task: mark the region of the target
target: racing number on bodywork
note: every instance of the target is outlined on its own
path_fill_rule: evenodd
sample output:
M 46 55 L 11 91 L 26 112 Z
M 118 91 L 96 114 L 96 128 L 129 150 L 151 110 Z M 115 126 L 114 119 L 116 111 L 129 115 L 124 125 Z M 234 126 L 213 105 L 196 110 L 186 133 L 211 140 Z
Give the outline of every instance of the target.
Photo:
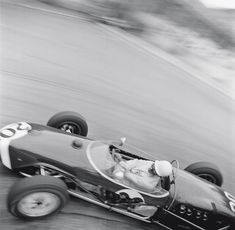
M 225 195 L 229 200 L 229 204 L 232 211 L 235 212 L 235 197 L 229 193 L 225 191 L 225 193 L 224 191 Z
M 11 128 L 6 128 L 1 130 L 0 133 L 0 141 L 2 137 L 3 138 L 8 138 L 12 137 L 16 134 L 17 130 L 28 130 L 28 126 L 24 126 L 26 125 L 23 123 L 17 123 L 15 127 Z
M 1 129 L 0 132 L 0 150 L 1 160 L 3 164 L 7 167 L 11 169 L 11 163 L 9 155 L 9 147 L 10 143 L 12 140 L 20 138 L 26 135 L 27 135 L 28 131 L 32 129 L 32 127 L 28 124 L 25 122 L 17 122 L 19 123 L 14 123 L 6 126 Z

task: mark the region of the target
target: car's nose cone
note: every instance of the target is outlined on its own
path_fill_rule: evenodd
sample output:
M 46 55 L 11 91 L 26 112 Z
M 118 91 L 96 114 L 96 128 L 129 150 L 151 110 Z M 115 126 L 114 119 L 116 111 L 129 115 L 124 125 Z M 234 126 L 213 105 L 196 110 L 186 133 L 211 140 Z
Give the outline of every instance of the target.
M 14 140 L 15 140 L 24 136 L 27 135 L 28 131 L 30 131 L 32 128 L 28 123 L 24 122 L 20 122 L 16 123 L 13 123 L 6 126 L 0 129 L 0 150 L 1 160 L 3 164 L 7 167 L 11 169 L 11 164 L 9 154 L 9 146 L 11 141 Z

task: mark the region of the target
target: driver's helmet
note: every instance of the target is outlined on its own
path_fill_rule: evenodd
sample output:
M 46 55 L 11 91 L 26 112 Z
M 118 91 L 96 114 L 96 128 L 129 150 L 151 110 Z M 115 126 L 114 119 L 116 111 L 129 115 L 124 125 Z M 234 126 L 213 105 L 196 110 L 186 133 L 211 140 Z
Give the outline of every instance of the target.
M 155 161 L 154 163 L 154 167 L 156 172 L 158 176 L 164 177 L 169 176 L 172 174 L 172 166 L 170 162 L 163 160 L 161 161 Z

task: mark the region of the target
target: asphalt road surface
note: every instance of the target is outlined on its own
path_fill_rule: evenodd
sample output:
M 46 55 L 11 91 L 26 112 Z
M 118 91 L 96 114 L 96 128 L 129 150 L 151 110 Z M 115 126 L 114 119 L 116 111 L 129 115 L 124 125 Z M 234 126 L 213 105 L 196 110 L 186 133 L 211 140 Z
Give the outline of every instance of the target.
M 76 111 L 85 116 L 89 125 L 89 137 L 100 139 L 116 139 L 123 136 L 127 137 L 127 143 L 139 147 L 160 158 L 169 160 L 178 159 L 182 168 L 195 161 L 209 161 L 218 165 L 224 176 L 224 188 L 235 195 L 235 176 L 234 133 L 234 102 L 219 92 L 196 79 L 183 70 L 162 59 L 134 46 L 129 42 L 99 25 L 78 17 L 65 16 L 70 12 L 40 3 L 25 0 L 13 1 L 5 1 L 1 0 L 1 51 L 0 126 L 17 121 L 27 121 L 45 124 L 54 113 L 67 110 Z M 153 226 L 116 214 L 79 200 L 72 199 L 65 209 L 57 215 L 40 221 L 24 222 L 13 217 L 7 212 L 5 204 L 7 190 L 13 182 L 20 178 L 1 166 L 0 171 L 0 195 L 1 229 L 45 229 L 49 230 L 102 229 L 159 229 Z M 51 10 L 63 12 L 55 15 Z M 46 10 L 38 10 L 30 7 L 39 7 Z

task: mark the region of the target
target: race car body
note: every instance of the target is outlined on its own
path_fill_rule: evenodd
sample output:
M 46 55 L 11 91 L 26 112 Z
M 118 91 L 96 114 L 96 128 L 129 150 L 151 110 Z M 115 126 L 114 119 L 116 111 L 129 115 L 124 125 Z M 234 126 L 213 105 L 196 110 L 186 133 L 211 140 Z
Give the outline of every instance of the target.
M 63 182 L 69 194 L 87 201 L 131 217 L 150 223 L 156 223 L 168 229 L 196 229 L 207 230 L 212 229 L 217 230 L 234 229 L 235 223 L 235 197 L 218 186 L 198 177 L 187 171 L 180 169 L 177 163 L 173 168 L 172 176 L 163 178 L 161 185 L 154 192 L 150 193 L 142 191 L 137 188 L 126 185 L 114 179 L 112 174 L 112 170 L 116 163 L 112 156 L 113 152 L 117 153 L 126 161 L 133 159 L 141 159 L 154 161 L 156 159 L 142 151 L 130 150 L 124 146 L 118 145 L 113 142 L 107 141 L 92 140 L 82 135 L 70 132 L 66 132 L 61 128 L 23 122 L 17 122 L 4 127 L 0 131 L 0 150 L 2 163 L 8 168 L 27 177 L 28 180 L 35 178 L 31 190 L 34 194 L 43 195 L 36 190 L 35 181 L 38 180 L 40 185 L 42 179 L 53 177 Z M 8 209 L 12 214 L 22 218 L 35 218 L 49 215 L 58 209 L 55 208 L 44 213 L 38 212 L 33 214 L 23 206 L 22 200 L 27 198 L 25 187 L 20 196 L 21 192 L 14 192 L 21 186 L 16 184 L 14 191 L 10 191 L 8 201 Z M 63 128 L 68 126 L 63 124 Z

